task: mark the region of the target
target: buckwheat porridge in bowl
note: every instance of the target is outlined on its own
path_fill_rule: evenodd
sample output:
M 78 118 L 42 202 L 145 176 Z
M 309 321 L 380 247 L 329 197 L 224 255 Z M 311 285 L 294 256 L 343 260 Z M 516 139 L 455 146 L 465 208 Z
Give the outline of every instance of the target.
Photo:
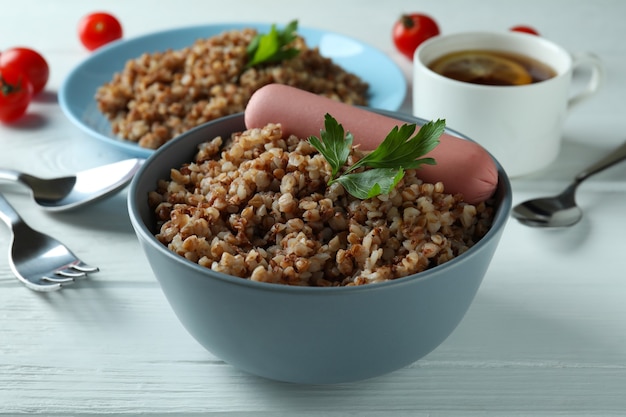
M 331 175 L 331 166 L 308 140 L 294 136 L 284 139 L 280 124 L 270 124 L 262 128 L 249 129 L 226 138 L 215 137 L 201 144 L 193 160 L 172 170 L 170 178 L 159 181 L 158 188 L 149 194 L 150 204 L 156 215 L 159 232 L 155 236 L 173 252 L 212 270 L 255 281 L 304 286 L 350 286 L 386 281 L 411 275 L 444 263 L 465 252 L 484 236 L 491 226 L 494 203 L 467 204 L 460 195 L 447 194 L 442 183 L 426 183 L 419 179 L 418 170 L 406 170 L 404 177 L 390 193 L 366 199 L 353 198 L 338 182 L 328 186 Z M 352 164 L 365 155 L 354 147 L 347 161 Z

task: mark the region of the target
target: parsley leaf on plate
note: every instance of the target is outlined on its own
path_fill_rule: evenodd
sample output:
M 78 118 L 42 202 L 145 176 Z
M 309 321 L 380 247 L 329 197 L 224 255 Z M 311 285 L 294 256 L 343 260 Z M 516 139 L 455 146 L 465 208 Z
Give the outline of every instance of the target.
M 292 58 L 298 55 L 301 50 L 289 47 L 289 44 L 298 37 L 296 32 L 298 24 L 297 20 L 293 20 L 282 30 L 278 30 L 273 23 L 269 32 L 265 34 L 259 34 L 252 40 L 247 49 L 249 60 L 246 66 L 248 68 L 264 63 L 280 62 L 280 61 Z

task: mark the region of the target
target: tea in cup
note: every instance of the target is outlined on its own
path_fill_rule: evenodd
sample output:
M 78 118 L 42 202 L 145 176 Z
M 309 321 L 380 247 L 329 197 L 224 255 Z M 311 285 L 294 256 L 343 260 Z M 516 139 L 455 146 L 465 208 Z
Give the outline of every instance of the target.
M 437 36 L 421 44 L 414 55 L 413 114 L 424 119 L 445 119 L 449 127 L 468 136 L 486 148 L 503 166 L 510 177 L 521 176 L 544 168 L 555 160 L 560 150 L 562 129 L 568 109 L 596 93 L 603 80 L 603 66 L 598 58 L 589 53 L 571 54 L 551 41 L 535 35 L 511 32 L 473 32 Z M 588 82 L 580 91 L 572 93 L 572 71 L 580 66 L 590 68 Z
M 548 65 L 534 58 L 521 54 L 495 50 L 464 50 L 446 54 L 429 64 L 428 67 L 439 74 L 455 80 L 485 85 L 504 86 L 523 85 L 541 82 L 556 76 L 556 72 Z

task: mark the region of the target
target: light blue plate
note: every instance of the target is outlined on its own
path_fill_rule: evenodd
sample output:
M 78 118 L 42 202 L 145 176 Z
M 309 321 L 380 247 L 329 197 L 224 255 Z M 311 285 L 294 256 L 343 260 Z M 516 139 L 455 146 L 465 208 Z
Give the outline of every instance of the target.
M 97 89 L 112 79 L 115 72 L 121 71 L 127 60 L 138 57 L 144 53 L 152 53 L 169 49 L 179 49 L 189 46 L 199 38 L 207 38 L 227 30 L 249 28 L 255 28 L 261 32 L 269 31 L 271 24 L 241 23 L 206 25 L 169 30 L 146 35 L 131 39 L 117 41 L 101 48 L 74 69 L 64 81 L 59 92 L 59 103 L 66 116 L 79 127 L 94 137 L 120 150 L 137 157 L 148 157 L 155 151 L 139 147 L 136 143 L 118 138 L 112 132 L 109 122 L 99 111 L 94 97 Z M 370 107 L 385 110 L 397 111 L 403 103 L 407 90 L 407 84 L 404 76 L 398 66 L 383 53 L 355 39 L 339 34 L 308 28 L 299 28 L 298 33 L 303 36 L 310 47 L 318 46 L 321 54 L 331 59 L 346 70 L 359 76 L 370 85 Z

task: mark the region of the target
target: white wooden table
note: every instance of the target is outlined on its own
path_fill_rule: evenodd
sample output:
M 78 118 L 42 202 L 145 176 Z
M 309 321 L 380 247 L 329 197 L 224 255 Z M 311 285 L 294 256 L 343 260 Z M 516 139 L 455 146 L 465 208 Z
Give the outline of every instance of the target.
M 438 349 L 408 368 L 365 382 L 333 386 L 297 386 L 268 381 L 239 372 L 207 352 L 186 333 L 167 304 L 137 244 L 126 211 L 125 191 L 86 210 L 59 214 L 40 213 L 23 187 L 1 184 L 0 189 L 33 227 L 49 232 L 64 241 L 85 260 L 102 268 L 99 274 L 59 293 L 39 294 L 26 289 L 13 277 L 6 261 L 9 232 L 0 225 L 0 415 L 204 415 L 209 413 L 235 415 L 420 415 L 425 416 L 626 415 L 626 163 L 590 179 L 580 189 L 578 198 L 586 213 L 583 222 L 568 230 L 550 231 L 532 229 L 511 221 L 476 299 L 462 324 Z M 626 2 L 619 0 L 529 0 L 522 2 L 448 0 L 398 1 L 319 0 L 314 2 L 237 0 L 231 2 L 179 0 L 175 2 L 112 0 L 106 2 L 80 1 L 0 0 L 0 50 L 21 44 L 41 51 L 51 64 L 51 78 L 45 93 L 31 106 L 28 116 L 15 125 L 0 125 L 0 165 L 45 176 L 58 175 L 120 159 L 125 156 L 96 142 L 64 118 L 55 95 L 68 71 L 88 56 L 76 37 L 76 23 L 84 14 L 105 8 L 123 21 L 126 37 L 193 24 L 238 21 L 285 22 L 298 17 L 301 25 L 340 32 L 370 43 L 398 61 L 410 82 L 410 63 L 395 51 L 389 35 L 392 23 L 402 11 L 424 11 L 435 17 L 445 32 L 480 29 L 504 30 L 516 24 L 533 24 L 547 37 L 572 50 L 588 50 L 597 53 L 607 65 L 607 83 L 597 97 L 576 109 L 566 121 L 563 149 L 557 161 L 545 171 L 513 181 L 514 202 L 559 191 L 575 173 L 626 139 Z M 411 112 L 410 95 L 401 110 Z

